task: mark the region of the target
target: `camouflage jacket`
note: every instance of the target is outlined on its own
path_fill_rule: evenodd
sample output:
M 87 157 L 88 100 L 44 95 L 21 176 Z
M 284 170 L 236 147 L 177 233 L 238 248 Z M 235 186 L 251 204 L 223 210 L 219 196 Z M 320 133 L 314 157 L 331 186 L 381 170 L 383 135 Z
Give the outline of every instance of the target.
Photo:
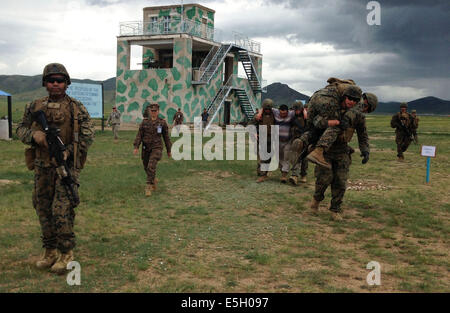
M 173 120 L 175 123 L 176 124 L 182 124 L 184 119 L 184 117 L 183 113 L 179 112 L 176 112 L 173 118 Z
M 300 137 L 306 130 L 306 119 L 304 118 L 303 111 L 298 117 L 297 115 L 292 119 L 291 123 L 290 134 L 290 138 L 293 139 L 300 138 Z
M 396 133 L 401 133 L 407 136 L 407 132 L 413 133 L 414 131 L 414 119 L 412 115 L 410 113 L 406 112 L 402 114 L 403 113 L 399 112 L 392 116 L 391 122 L 391 126 L 392 128 L 396 128 Z
M 307 128 L 313 128 L 326 129 L 328 126 L 328 120 L 339 119 L 339 114 L 341 98 L 338 93 L 338 89 L 331 85 L 321 89 L 315 92 L 312 96 L 308 103 L 308 109 Z
M 413 124 L 412 122 L 413 128 L 415 130 L 417 130 L 419 123 L 419 117 L 417 116 L 413 117 L 415 116 L 411 115 L 413 120 Z
M 342 80 L 335 78 L 330 78 L 326 81 L 330 84 L 315 92 L 310 99 L 308 103 L 308 110 L 307 127 L 310 128 L 315 127 L 323 130 L 328 127 L 328 120 L 339 120 L 341 107 L 340 107 L 343 97 L 343 93 L 346 87 L 350 85 L 357 85 L 351 80 Z
M 342 134 L 340 134 L 329 150 L 330 153 L 340 153 L 348 151 L 348 143 L 350 142 L 356 129 L 359 147 L 361 153 L 370 152 L 369 144 L 369 140 L 366 125 L 365 114 L 355 108 L 344 112 L 342 118 L 342 119 L 346 119 L 350 127 L 342 131 Z
M 120 124 L 120 120 L 121 114 L 119 111 L 114 112 L 113 110 L 110 115 L 107 121 L 107 124 L 117 125 Z
M 48 123 L 50 127 L 55 127 L 60 129 L 60 136 L 67 149 L 70 153 L 68 160 L 69 166 L 73 167 L 70 161 L 73 161 L 74 141 L 74 106 L 77 106 L 78 116 L 78 142 L 77 164 L 75 168 L 82 169 L 87 156 L 87 152 L 94 139 L 94 127 L 87 110 L 82 103 L 77 100 L 66 95 L 63 99 L 58 102 L 51 102 L 48 97 L 41 98 L 33 101 L 25 107 L 23 118 L 17 127 L 16 132 L 19 138 L 24 144 L 31 145 L 35 150 L 36 158 L 35 162 L 38 166 L 45 167 L 51 167 L 48 149 L 37 145 L 33 139 L 33 133 L 38 130 L 43 130 L 41 126 L 33 119 L 33 113 L 39 110 L 44 111 Z
M 140 125 L 139 130 L 137 134 L 133 144 L 136 149 L 139 148 L 140 144 L 143 143 L 143 149 L 163 149 L 162 138 L 163 136 L 165 144 L 168 153 L 172 152 L 171 151 L 171 143 L 168 130 L 168 126 L 165 120 L 158 117 L 154 122 L 150 118 L 145 118 Z
M 274 125 L 275 125 L 275 117 L 272 111 L 271 113 L 267 114 L 263 113 L 262 116 L 261 120 L 257 120 L 256 118 L 258 113 L 254 116 L 250 123 L 251 124 L 256 126 L 256 130 L 259 135 L 259 126 L 262 125 L 266 125 L 267 127 L 267 135 L 268 141 L 271 137 L 271 126 Z

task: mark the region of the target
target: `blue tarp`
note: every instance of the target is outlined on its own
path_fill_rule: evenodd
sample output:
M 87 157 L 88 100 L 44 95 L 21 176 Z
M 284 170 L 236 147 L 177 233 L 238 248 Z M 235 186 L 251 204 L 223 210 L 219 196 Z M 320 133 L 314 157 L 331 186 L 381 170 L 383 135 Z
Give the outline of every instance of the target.
M 1 90 L 0 91 L 0 96 L 11 96 L 11 95 Z

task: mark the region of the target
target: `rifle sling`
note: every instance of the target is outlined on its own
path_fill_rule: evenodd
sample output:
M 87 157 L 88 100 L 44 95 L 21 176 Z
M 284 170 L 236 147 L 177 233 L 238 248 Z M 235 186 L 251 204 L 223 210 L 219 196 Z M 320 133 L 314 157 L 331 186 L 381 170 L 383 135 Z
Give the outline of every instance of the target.
M 77 166 L 77 155 L 79 138 L 78 127 L 78 107 L 76 103 L 72 101 L 73 108 L 74 114 L 74 123 L 73 132 L 74 130 L 73 137 L 74 144 L 73 146 L 74 148 L 73 149 L 74 157 L 73 155 L 74 161 L 74 168 L 78 167 Z

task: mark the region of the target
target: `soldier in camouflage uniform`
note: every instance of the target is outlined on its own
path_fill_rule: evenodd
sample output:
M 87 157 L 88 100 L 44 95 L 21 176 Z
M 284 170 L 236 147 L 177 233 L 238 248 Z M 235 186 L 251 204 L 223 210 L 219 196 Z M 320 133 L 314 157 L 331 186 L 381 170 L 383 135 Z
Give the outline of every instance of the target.
M 375 94 L 366 92 L 362 94 L 362 100 L 357 107 L 357 109 L 361 111 L 363 113 L 369 113 L 374 112 L 378 104 L 378 100 L 376 95 Z
M 328 150 L 324 152 L 324 159 L 331 164 L 331 169 L 321 166 L 316 165 L 315 170 L 316 183 L 315 184 L 315 191 L 311 205 L 312 212 L 318 212 L 320 203 L 324 198 L 324 194 L 328 186 L 331 185 L 331 190 L 332 196 L 331 205 L 329 209 L 332 213 L 333 220 L 342 220 L 341 211 L 342 213 L 341 205 L 345 192 L 349 169 L 351 162 L 351 154 L 355 151 L 347 144 L 350 142 L 354 132 L 356 130 L 358 138 L 359 146 L 361 153 L 364 157 L 362 161 L 363 164 L 367 163 L 369 154 L 369 146 L 364 114 L 355 108 L 346 112 L 348 120 L 348 127 L 344 131 L 340 133 L 338 137 Z
M 163 136 L 166 148 L 168 157 L 171 158 L 171 143 L 167 124 L 165 120 L 158 117 L 159 111 L 159 105 L 156 103 L 151 103 L 146 109 L 144 113 L 144 119 L 140 125 L 139 130 L 134 141 L 134 154 L 137 155 L 140 144 L 142 143 L 142 152 L 141 154 L 143 165 L 147 175 L 147 184 L 145 190 L 145 196 L 151 196 L 152 191 L 156 190 L 156 183 L 155 179 L 157 162 L 161 159 L 163 149 L 162 138 Z
M 178 108 L 178 110 L 175 114 L 173 118 L 173 124 L 176 128 L 179 133 L 180 126 L 183 123 L 184 117 L 183 113 L 182 113 L 180 108 Z
M 42 85 L 47 89 L 49 96 L 35 100 L 25 107 L 23 119 L 19 124 L 16 133 L 23 143 L 31 146 L 26 152 L 26 158 L 28 169 L 34 169 L 35 174 L 33 196 L 33 205 L 39 218 L 42 232 L 42 239 L 45 250 L 41 258 L 35 265 L 39 268 L 51 268 L 51 271 L 60 274 L 65 272 L 67 264 L 73 260 L 73 249 L 75 245 L 75 235 L 73 230 L 75 215 L 74 207 L 71 203 L 67 193 L 56 170 L 54 159 L 50 160 L 46 135 L 40 125 L 34 120 L 33 114 L 41 109 L 45 114 L 49 127 L 55 127 L 60 129 L 60 137 L 66 147 L 64 156 L 72 176 L 78 185 L 79 174 L 85 163 L 88 149 L 94 138 L 94 129 L 88 112 L 82 103 L 68 96 L 65 92 L 71 81 L 68 73 L 62 64 L 50 63 L 43 70 Z
M 324 158 L 323 153 L 330 148 L 337 138 L 347 126 L 346 119 L 344 119 L 345 112 L 360 102 L 362 92 L 360 88 L 356 86 L 353 80 L 340 80 L 336 78 L 331 78 L 326 82 L 330 83 L 326 87 L 315 92 L 308 103 L 309 107 L 307 121 L 307 127 L 308 131 L 301 136 L 301 143 L 297 148 L 301 150 L 310 144 L 315 144 L 315 149 L 307 155 L 307 159 L 314 163 L 331 169 L 331 165 Z
M 397 152 L 397 156 L 399 161 L 404 161 L 404 157 L 403 152 L 405 152 L 413 139 L 414 123 L 414 119 L 411 114 L 407 112 L 407 103 L 403 102 L 400 106 L 400 112 L 399 112 L 392 116 L 391 123 L 391 127 L 397 129 L 395 130 L 396 136 Z
M 118 133 L 120 126 L 120 121 L 121 113 L 117 110 L 118 109 L 114 106 L 112 111 L 107 121 L 107 125 L 111 125 L 115 141 L 116 140 L 118 139 Z
M 289 181 L 294 185 L 298 185 L 298 177 L 301 176 L 300 182 L 306 183 L 306 178 L 308 165 L 308 161 L 306 158 L 300 159 L 300 151 L 296 148 L 300 143 L 300 139 L 301 135 L 305 132 L 306 128 L 306 121 L 307 115 L 303 105 L 301 101 L 297 101 L 299 102 L 294 103 L 293 108 L 295 115 L 290 129 L 291 133 L 290 154 L 289 158 L 292 166 L 291 171 L 291 175 Z
M 259 149 L 259 126 L 264 124 L 267 128 L 267 153 L 271 153 L 272 146 L 271 137 L 271 128 L 275 123 L 275 118 L 272 110 L 273 106 L 273 101 L 268 98 L 263 101 L 262 106 L 262 114 L 260 118 L 256 113 L 251 123 L 256 126 L 258 136 L 257 145 L 257 174 L 258 178 L 257 181 L 258 183 L 263 182 L 268 178 L 268 172 L 260 169 L 263 164 L 268 167 L 271 161 L 271 157 L 267 160 L 260 160 Z
M 418 118 L 416 110 L 412 110 L 411 113 L 412 118 L 413 116 L 413 133 L 414 141 L 417 145 L 418 144 L 418 140 L 417 131 L 419 123 L 419 118 Z

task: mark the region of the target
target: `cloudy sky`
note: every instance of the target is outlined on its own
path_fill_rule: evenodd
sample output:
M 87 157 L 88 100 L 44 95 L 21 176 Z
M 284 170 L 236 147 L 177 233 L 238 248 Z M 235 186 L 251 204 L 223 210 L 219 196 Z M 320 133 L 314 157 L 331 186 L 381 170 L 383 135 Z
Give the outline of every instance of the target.
M 450 0 L 379 0 L 381 25 L 369 25 L 366 18 L 374 9 L 367 9 L 368 0 L 257 0 L 241 1 L 235 0 L 194 2 L 216 10 L 215 27 L 226 33 L 236 30 L 261 43 L 263 56 L 263 77 L 268 83 L 281 82 L 307 95 L 324 86 L 328 77 L 353 78 L 364 90 L 376 93 L 382 101 L 408 101 L 427 96 L 435 96 L 450 101 L 450 19 Z M 33 75 L 40 74 L 47 63 L 58 62 L 65 64 L 72 77 L 102 80 L 115 76 L 116 60 L 116 40 L 120 22 L 142 20 L 142 7 L 167 4 L 180 4 L 181 0 L 165 1 L 115 0 L 15 0 L 2 1 L 0 15 L 0 74 L 14 74 Z

